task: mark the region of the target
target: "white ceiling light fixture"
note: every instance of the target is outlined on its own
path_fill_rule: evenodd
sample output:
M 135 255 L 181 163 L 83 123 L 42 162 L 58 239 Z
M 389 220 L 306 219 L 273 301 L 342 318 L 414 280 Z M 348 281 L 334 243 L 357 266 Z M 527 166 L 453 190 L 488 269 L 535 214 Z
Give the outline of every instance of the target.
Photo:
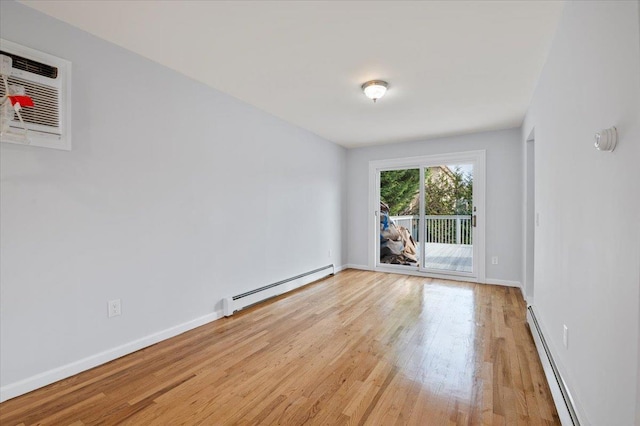
M 362 86 L 363 91 L 366 96 L 374 101 L 374 103 L 386 93 L 388 87 L 388 83 L 384 81 L 378 80 L 372 80 L 364 83 Z

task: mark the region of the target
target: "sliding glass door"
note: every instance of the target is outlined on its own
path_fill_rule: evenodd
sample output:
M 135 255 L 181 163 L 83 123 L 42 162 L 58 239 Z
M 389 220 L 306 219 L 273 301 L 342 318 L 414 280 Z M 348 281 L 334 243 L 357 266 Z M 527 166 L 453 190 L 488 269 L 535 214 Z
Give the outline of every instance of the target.
M 374 193 L 373 200 L 375 237 L 371 242 L 374 246 L 374 267 L 380 270 L 396 270 L 428 275 L 463 277 L 473 280 L 484 280 L 484 252 L 483 248 L 484 232 L 484 150 L 454 154 L 371 162 L 370 171 Z
M 444 164 L 426 167 L 424 171 L 424 207 L 425 211 L 424 222 L 424 254 L 423 269 L 438 272 L 452 272 L 473 273 L 473 236 L 474 230 L 473 207 L 473 164 L 469 163 L 461 164 Z

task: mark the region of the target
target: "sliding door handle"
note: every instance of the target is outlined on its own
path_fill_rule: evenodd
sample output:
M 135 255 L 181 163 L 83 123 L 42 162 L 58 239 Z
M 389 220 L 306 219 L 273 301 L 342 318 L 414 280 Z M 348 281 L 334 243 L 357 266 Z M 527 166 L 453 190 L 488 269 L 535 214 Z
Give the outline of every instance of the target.
M 472 215 L 472 226 L 475 227 L 476 227 L 476 215 Z

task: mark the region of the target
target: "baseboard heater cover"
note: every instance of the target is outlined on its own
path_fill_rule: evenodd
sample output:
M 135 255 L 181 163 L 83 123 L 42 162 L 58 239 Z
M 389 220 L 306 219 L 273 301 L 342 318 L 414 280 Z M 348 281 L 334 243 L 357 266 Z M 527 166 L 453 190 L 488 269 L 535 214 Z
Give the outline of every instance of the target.
M 577 416 L 573 400 L 559 371 L 548 346 L 534 312 L 532 305 L 528 306 L 527 318 L 543 367 L 558 413 L 562 426 L 581 426 Z
M 223 298 L 223 313 L 226 318 L 241 310 L 255 304 L 285 293 L 312 282 L 323 278 L 335 274 L 335 266 L 332 264 L 291 277 L 244 293 L 229 297 Z

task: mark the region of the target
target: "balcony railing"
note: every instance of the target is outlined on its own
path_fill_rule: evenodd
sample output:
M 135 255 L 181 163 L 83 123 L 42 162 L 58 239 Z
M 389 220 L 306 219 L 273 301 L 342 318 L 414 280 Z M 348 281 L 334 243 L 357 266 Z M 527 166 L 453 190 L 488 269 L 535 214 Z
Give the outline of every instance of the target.
M 426 215 L 425 235 L 426 243 L 457 244 L 468 245 L 472 245 L 472 230 L 471 215 Z M 390 216 L 389 218 L 398 226 L 402 226 L 408 229 L 416 241 L 418 241 L 418 228 L 419 216 L 415 215 L 406 215 L 404 216 Z

